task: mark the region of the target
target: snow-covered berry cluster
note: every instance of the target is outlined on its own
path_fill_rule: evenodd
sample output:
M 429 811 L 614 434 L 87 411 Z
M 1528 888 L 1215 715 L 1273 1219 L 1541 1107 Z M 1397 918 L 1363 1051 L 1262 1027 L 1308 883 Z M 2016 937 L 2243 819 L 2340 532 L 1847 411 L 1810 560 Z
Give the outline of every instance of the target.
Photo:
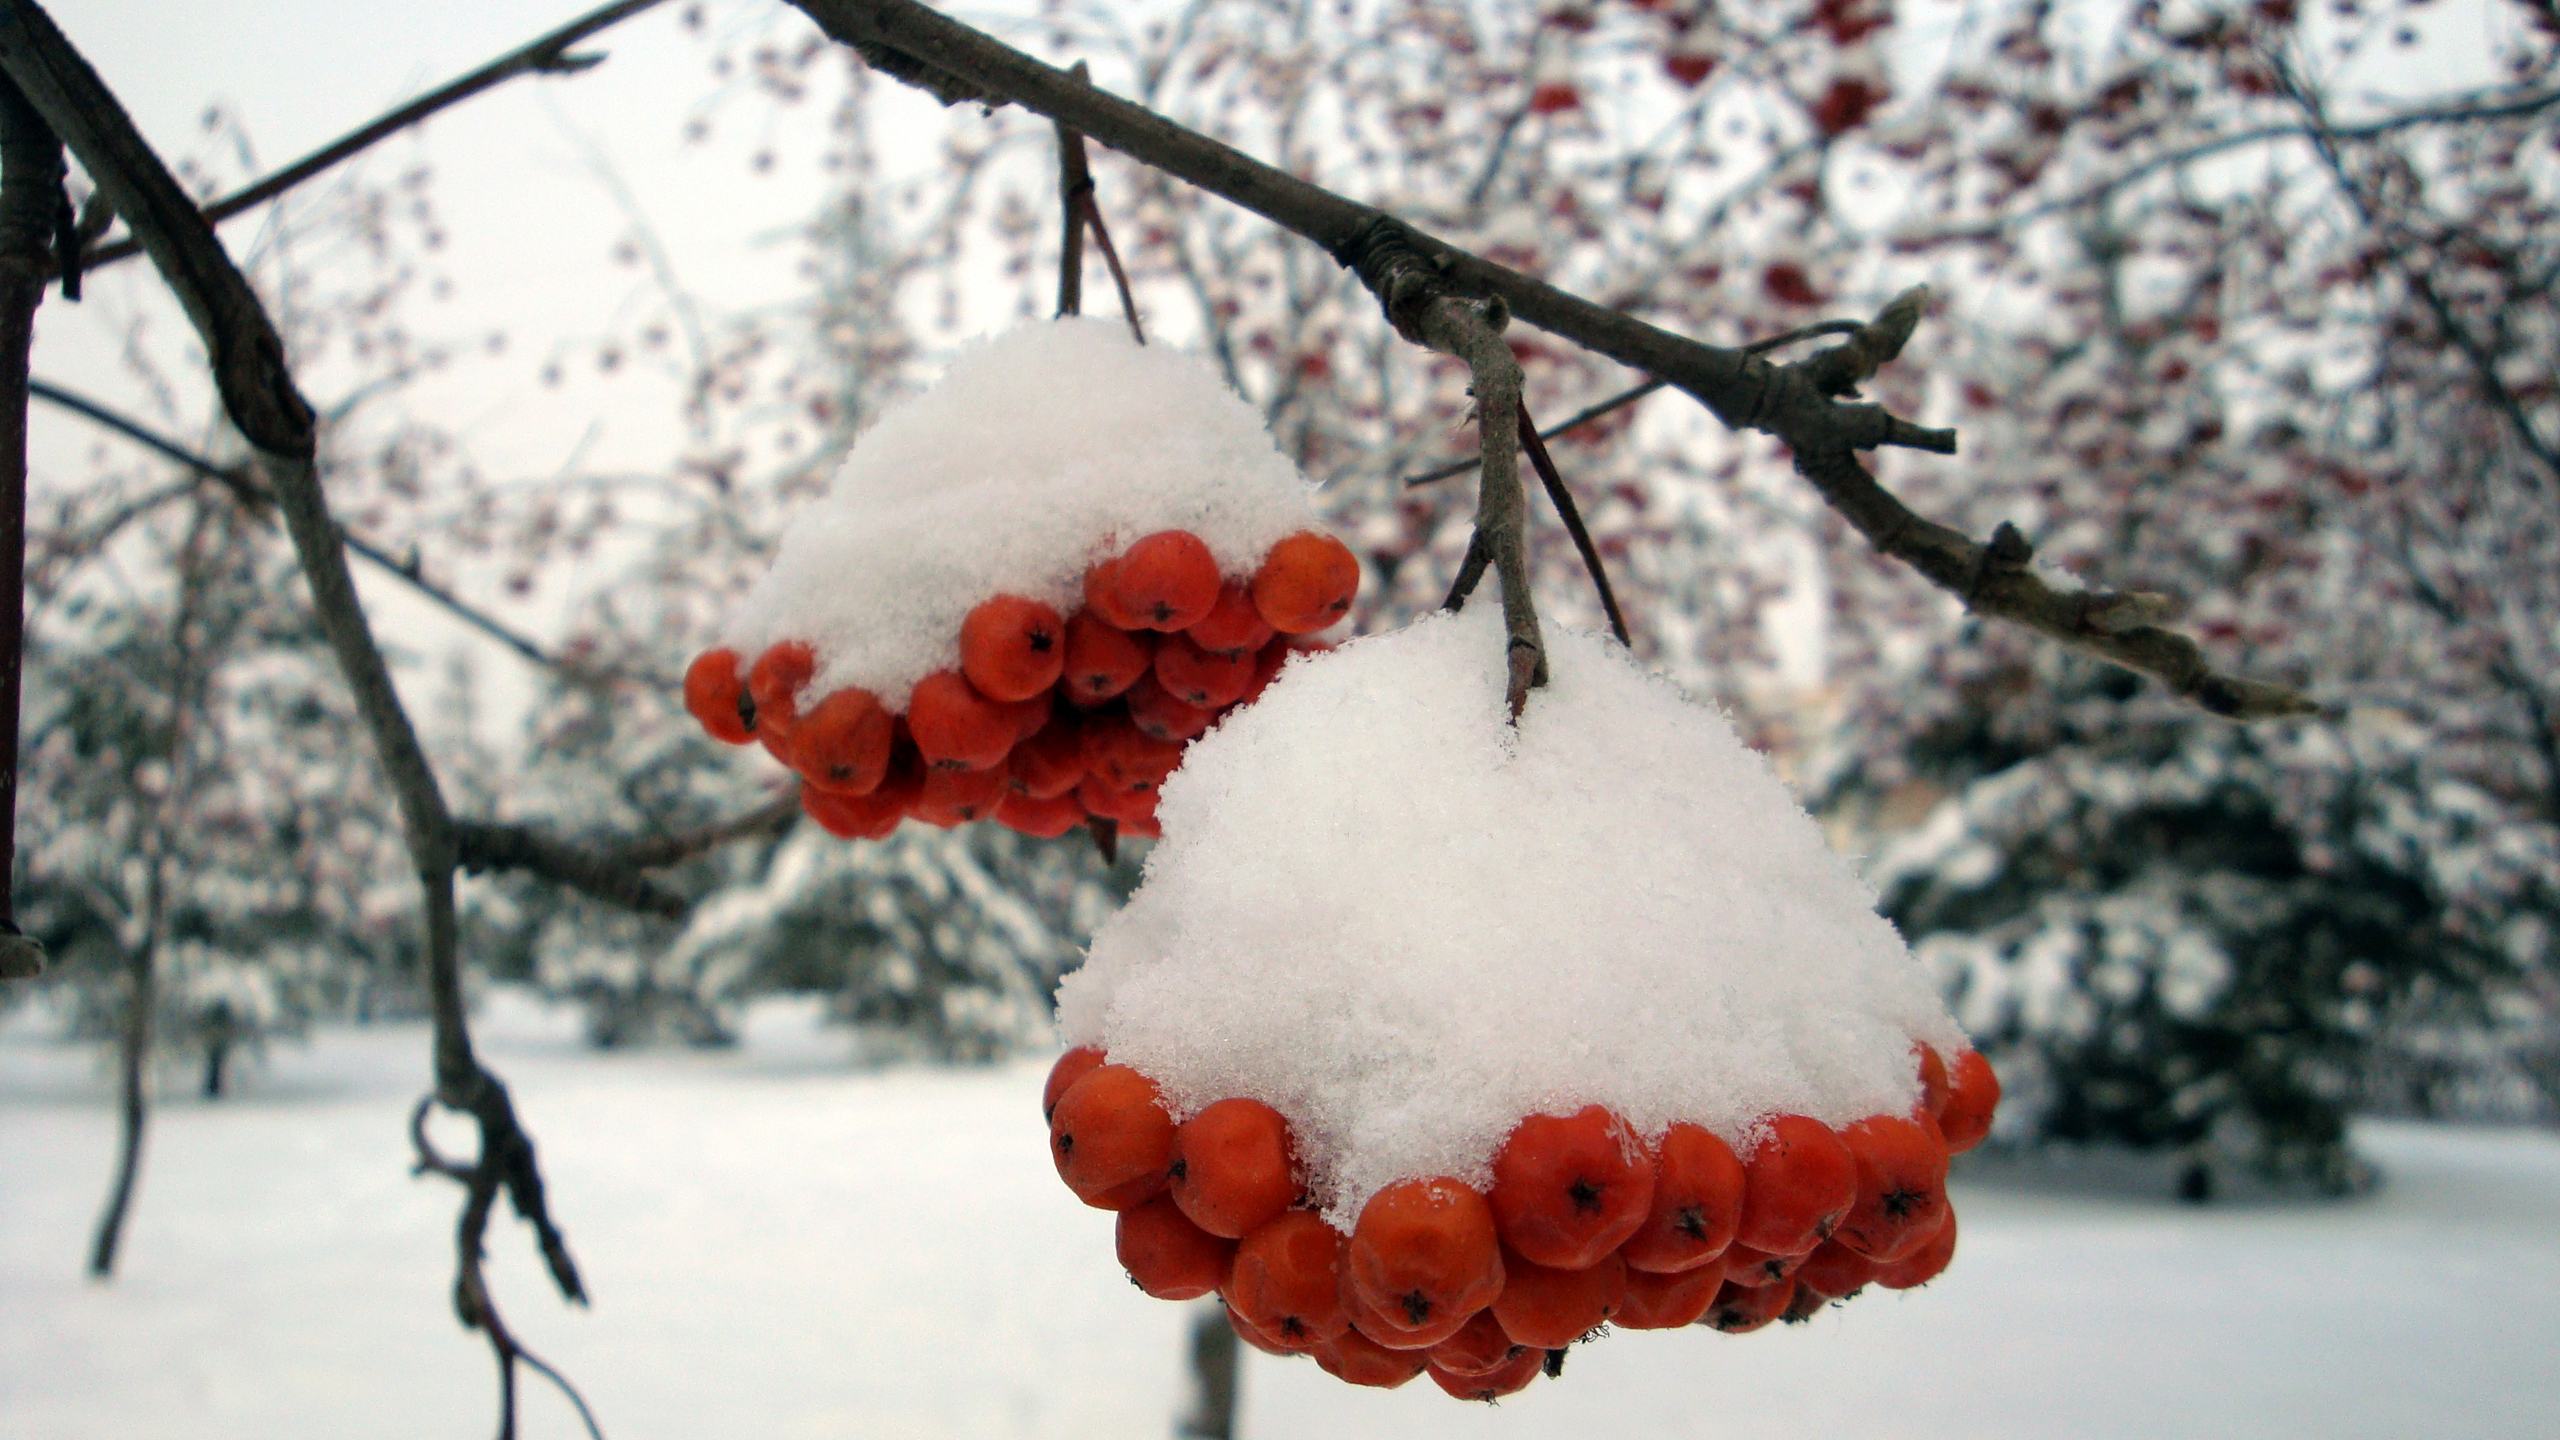
M 1305 1354 L 1352 1383 L 1397 1385 L 1427 1371 L 1452 1395 L 1489 1399 L 1530 1383 L 1550 1355 L 1600 1327 L 1748 1329 L 1875 1285 L 1910 1287 L 1938 1273 L 1954 1250 L 1946 1160 L 1985 1134 L 1998 1087 L 1850 869 L 1729 723 L 1649 676 L 1599 636 L 1550 634 L 1551 679 L 1512 724 L 1503 691 L 1502 621 L 1487 604 L 1296 661 L 1255 705 L 1201 741 L 1162 795 L 1165 830 L 1142 885 L 1060 991 L 1060 1026 L 1071 1048 L 1049 1083 L 1050 1139 L 1060 1175 L 1085 1203 L 1117 1212 L 1119 1257 L 1141 1288 L 1166 1298 L 1221 1294 L 1240 1336 L 1269 1351 Z
M 1097 818 L 1113 819 L 1124 833 L 1155 836 L 1156 787 L 1178 766 L 1186 744 L 1267 686 L 1303 636 L 1339 622 L 1356 595 L 1361 569 L 1341 541 L 1311 530 L 1283 537 L 1250 576 L 1221 576 L 1209 547 L 1187 530 L 1150 534 L 1086 572 L 1082 607 L 1065 616 L 1048 603 L 1017 594 L 996 595 L 971 608 L 958 629 L 958 665 L 916 681 L 904 713 L 891 712 L 870 689 L 847 685 L 809 701 L 818 657 L 806 641 L 780 641 L 747 665 L 733 649 L 715 647 L 696 658 L 685 677 L 685 704 L 711 735 L 734 744 L 760 742 L 802 777 L 802 806 L 823 827 L 842 838 L 882 839 L 907 817 L 946 827 L 986 818 L 1046 839 Z
M 1802 1115 L 1769 1115 L 1750 1128 L 1741 1154 L 1707 1127 L 1679 1121 L 1647 1140 L 1605 1106 L 1522 1118 L 1493 1156 L 1489 1190 L 1446 1175 L 1399 1180 L 1371 1196 L 1347 1236 L 1308 1207 L 1288 1122 L 1268 1104 L 1239 1096 L 1216 1101 L 1176 1125 L 1154 1081 L 1089 1046 L 1071 1050 L 1054 1066 L 1042 1097 L 1058 1174 L 1086 1204 L 1117 1212 L 1116 1255 L 1146 1294 L 1174 1301 L 1219 1294 L 1237 1335 L 1272 1355 L 1306 1354 L 1346 1383 L 1392 1387 L 1425 1373 L 1456 1398 L 1493 1400 L 1529 1385 L 1557 1352 L 1606 1324 L 1637 1330 L 1700 1325 L 1740 1334 L 1853 1297 L 1869 1285 L 1910 1290 L 1936 1277 L 1952 1259 L 1958 1231 L 1944 1185 L 1948 1159 L 1986 1136 L 1999 1087 L 1979 1051 L 1963 1050 L 1952 1070 L 1934 1048 L 1915 1046 L 1922 1097 L 1907 1114 L 1870 1116 L 1838 1131 Z
M 1127 833 L 1155 835 L 1155 790 L 1193 739 L 1266 686 L 1289 655 L 1347 615 L 1362 577 L 1356 557 L 1317 525 L 1308 485 L 1273 447 L 1257 416 L 1197 357 L 1135 343 L 1114 323 L 1070 320 L 1026 326 L 966 350 L 933 389 L 892 409 L 859 440 L 826 497 L 794 518 L 773 565 L 686 674 L 685 704 L 711 735 L 734 744 L 760 743 L 801 777 L 803 808 L 833 834 L 879 839 L 909 817 L 946 827 L 986 817 L 1046 837 L 1103 816 Z

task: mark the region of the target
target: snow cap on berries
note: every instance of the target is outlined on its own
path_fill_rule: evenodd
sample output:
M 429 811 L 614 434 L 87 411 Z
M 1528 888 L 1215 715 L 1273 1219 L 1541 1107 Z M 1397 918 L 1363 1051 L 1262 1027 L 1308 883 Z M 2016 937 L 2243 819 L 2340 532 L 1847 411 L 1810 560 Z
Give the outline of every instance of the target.
M 1796 1112 L 1836 1126 L 1909 1108 L 1919 1094 L 1909 1046 L 1916 1037 L 1952 1054 L 1964 1039 L 1862 881 L 1725 718 L 1643 672 L 1611 641 L 1550 630 L 1551 685 L 1534 693 L 1516 730 L 1506 724 L 1499 607 L 1487 602 L 1291 662 L 1267 694 L 1195 744 L 1160 796 L 1163 833 L 1137 895 L 1097 933 L 1088 963 L 1061 987 L 1059 1023 L 1068 1044 L 1095 1045 L 1156 1079 L 1179 1114 L 1232 1095 L 1264 1100 L 1287 1117 L 1331 1217 L 1345 1226 L 1373 1192 L 1400 1178 L 1445 1174 L 1485 1186 L 1492 1154 L 1519 1117 L 1607 1104 L 1649 1136 L 1684 1118 L 1739 1144 L 1764 1114 Z
M 782 640 L 806 640 L 818 656 L 811 694 L 857 685 L 902 712 L 911 686 L 930 672 L 956 666 L 961 624 L 973 607 L 997 594 L 1021 595 L 1070 614 L 1081 602 L 1080 577 L 1091 562 L 1153 532 L 1185 529 L 1207 544 L 1224 575 L 1251 575 L 1275 541 L 1316 524 L 1311 488 L 1276 449 L 1253 408 L 1234 394 L 1206 360 L 1162 345 L 1138 346 L 1118 320 L 1072 318 L 1026 325 L 967 347 L 930 391 L 891 408 L 858 440 L 826 496 L 792 518 L 773 566 L 726 621 L 719 642 L 749 657 Z

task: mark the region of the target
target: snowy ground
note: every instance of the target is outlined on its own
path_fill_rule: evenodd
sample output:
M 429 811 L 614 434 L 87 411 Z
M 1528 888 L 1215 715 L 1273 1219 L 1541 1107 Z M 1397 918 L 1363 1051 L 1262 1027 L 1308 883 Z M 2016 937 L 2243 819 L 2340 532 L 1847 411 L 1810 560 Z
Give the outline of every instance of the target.
M 598 1057 L 579 1051 L 568 1022 L 516 1003 L 487 1017 L 485 1046 L 539 1140 L 554 1199 L 597 1299 L 588 1313 L 563 1308 L 544 1291 L 520 1226 L 503 1220 L 492 1238 L 502 1293 L 521 1335 L 583 1385 L 610 1437 L 1162 1437 L 1185 1393 L 1179 1355 L 1187 1309 L 1144 1299 L 1116 1273 L 1109 1217 L 1078 1207 L 1051 1174 L 1036 1116 L 1040 1063 L 974 1072 L 847 1072 L 838 1041 L 785 1012 L 764 1012 L 739 1052 Z M 2378 1195 L 2352 1204 L 2191 1208 L 2044 1189 L 1959 1183 L 1965 1247 L 1945 1279 L 1911 1296 L 1870 1296 L 1802 1327 L 1728 1338 L 1701 1331 L 1617 1335 L 1575 1353 L 1568 1375 L 1491 1410 L 1457 1405 L 1422 1381 L 1392 1394 L 1346 1389 L 1302 1363 L 1247 1356 L 1242 1427 L 1249 1440 L 1393 1433 L 1401 1439 L 1514 1436 L 2171 1437 L 2553 1436 L 2560 1422 L 2560 1135 L 2374 1126 L 2360 1140 L 2389 1176 Z M 158 1110 L 119 1278 L 90 1285 L 79 1269 L 111 1159 L 112 1118 L 94 1051 L 53 1044 L 24 1020 L 0 1031 L 0 1433 L 12 1438 L 487 1435 L 494 1391 L 485 1352 L 445 1309 L 454 1187 L 407 1177 L 403 1120 L 428 1068 L 422 1028 L 339 1030 L 278 1050 L 232 1102 L 171 1101 Z M 528 1437 L 576 1434 L 565 1405 L 538 1388 L 528 1401 Z

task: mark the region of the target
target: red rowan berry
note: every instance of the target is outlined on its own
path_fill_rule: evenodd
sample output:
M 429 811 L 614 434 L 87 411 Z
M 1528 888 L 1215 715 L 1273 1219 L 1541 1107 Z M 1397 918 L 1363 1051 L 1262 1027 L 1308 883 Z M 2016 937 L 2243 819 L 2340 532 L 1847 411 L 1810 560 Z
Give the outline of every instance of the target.
M 1000 764 L 1011 751 L 1019 729 L 1020 715 L 1010 707 L 983 697 L 958 672 L 945 670 L 928 675 L 914 687 L 906 719 L 914 741 L 928 766 L 934 769 L 985 770 Z
M 1765 1122 L 1757 1145 L 1744 1157 L 1747 1185 L 1735 1242 L 1771 1254 L 1803 1254 L 1829 1235 L 1856 1196 L 1856 1164 L 1837 1135 L 1821 1123 L 1799 1115 L 1779 1115 Z
M 1087 571 L 1083 584 L 1086 609 L 1107 625 L 1126 632 L 1147 630 L 1145 615 L 1124 606 L 1118 598 L 1118 586 L 1123 560 L 1118 556 L 1099 561 Z
M 1742 1334 L 1761 1328 L 1774 1321 L 1785 1311 L 1794 1294 L 1793 1281 L 1783 1281 L 1775 1284 L 1757 1287 L 1743 1287 L 1727 1282 L 1698 1323 L 1728 1334 Z
M 1058 682 L 1066 661 L 1064 623 L 1052 607 L 1019 595 L 995 595 L 974 608 L 963 622 L 960 637 L 961 669 L 973 686 L 990 699 L 1012 703 L 1041 695 Z
M 1254 654 L 1275 637 L 1275 631 L 1261 616 L 1245 583 L 1234 580 L 1222 580 L 1218 597 L 1209 614 L 1183 632 L 1198 648 L 1217 655 Z
M 1946 1206 L 1947 1151 L 1933 1121 L 1877 1114 L 1848 1127 L 1841 1135 L 1857 1165 L 1857 1198 L 1833 1234 L 1843 1245 L 1880 1263 L 1901 1259 L 1925 1243 L 1941 1219 Z
M 1169 692 L 1151 671 L 1133 684 L 1125 694 L 1130 720 L 1141 730 L 1160 740 L 1177 743 L 1191 739 L 1204 732 L 1215 719 L 1214 712 L 1190 704 Z
M 792 753 L 795 767 L 812 786 L 844 794 L 866 794 L 877 789 L 887 773 L 895 731 L 894 719 L 868 690 L 848 688 L 831 693 L 799 719 L 793 728 Z
M 1491 1307 L 1478 1312 L 1449 1337 L 1428 1348 L 1431 1365 L 1454 1376 L 1486 1375 L 1512 1362 L 1528 1347 L 1517 1343 L 1503 1330 Z
M 1309 1347 L 1305 1345 L 1292 1345 L 1253 1325 L 1228 1305 L 1224 1313 L 1234 1333 L 1245 1343 L 1268 1354 L 1285 1357 L 1303 1354 Z
M 1457 1399 L 1489 1403 L 1519 1392 L 1537 1379 L 1547 1359 L 1546 1351 L 1527 1349 L 1492 1370 L 1470 1374 L 1449 1370 L 1433 1361 L 1425 1368 L 1444 1392 Z
M 1010 755 L 1007 767 L 1010 788 L 1032 800 L 1047 800 L 1069 794 L 1088 769 L 1083 747 L 1083 725 L 1075 716 L 1064 714 L 1052 717 L 1044 727 L 1018 744 Z
M 1139 617 L 1147 628 L 1159 631 L 1183 631 L 1207 616 L 1216 603 L 1220 580 L 1217 563 L 1207 546 L 1189 531 L 1173 530 L 1149 535 L 1132 544 L 1122 556 L 1112 592 L 1122 612 Z
M 1537 1264 L 1513 1252 L 1504 1256 L 1505 1285 L 1490 1307 L 1503 1330 L 1517 1343 L 1543 1349 L 1562 1349 L 1615 1314 L 1624 1301 L 1627 1269 L 1615 1254 L 1606 1254 L 1585 1269 L 1562 1269 Z
M 1425 1346 L 1445 1338 L 1501 1292 L 1504 1275 L 1493 1216 L 1483 1196 L 1454 1179 L 1437 1177 L 1399 1181 L 1377 1192 L 1364 1206 L 1346 1251 L 1345 1272 L 1360 1298 L 1409 1327 Z
M 758 657 L 748 675 L 748 692 L 756 713 L 755 734 L 777 760 L 788 766 L 792 764 L 791 733 L 798 720 L 797 695 L 815 673 L 815 653 L 805 642 L 787 641 L 769 647 Z
M 799 795 L 803 810 L 828 833 L 847 840 L 880 840 L 891 834 L 908 815 L 908 796 L 903 793 L 884 795 L 877 791 L 861 795 L 839 794 L 804 784 Z
M 1745 1167 L 1721 1138 L 1700 1126 L 1677 1121 L 1668 1128 L 1655 1150 L 1655 1179 L 1652 1202 L 1643 1223 L 1625 1243 L 1620 1253 L 1632 1270 L 1669 1273 L 1707 1265 L 1730 1244 L 1740 1220 L 1746 1181 Z
M 1420 1352 L 1403 1352 L 1387 1349 L 1354 1329 L 1347 1329 L 1333 1339 L 1314 1346 L 1308 1352 L 1325 1372 L 1349 1384 L 1389 1389 L 1405 1384 L 1425 1369 L 1428 1362 Z
M 723 647 L 705 651 L 690 664 L 684 679 L 684 704 L 711 737 L 731 744 L 746 744 L 753 738 L 753 710 L 735 651 Z
M 1680 1272 L 1649 1272 L 1628 1268 L 1624 1299 L 1612 1323 L 1621 1329 L 1672 1329 L 1694 1324 L 1705 1312 L 1723 1285 L 1724 1270 L 1720 1261 L 1714 1260 Z
M 2000 1095 L 2000 1083 L 1987 1058 L 1978 1050 L 1968 1049 L 1960 1053 L 1951 1068 L 1947 1102 L 1937 1118 L 1950 1155 L 1973 1149 L 1987 1136 Z
M 1238 700 L 1251 685 L 1257 657 L 1251 652 L 1216 654 L 1204 650 L 1183 633 L 1167 636 L 1157 649 L 1153 664 L 1153 676 L 1166 692 L 1182 702 L 1213 714 Z
M 1058 1101 L 1075 1082 L 1107 1062 L 1106 1052 L 1095 1046 L 1079 1046 L 1066 1051 L 1053 1066 L 1044 1084 L 1042 1107 L 1044 1122 L 1053 1117 Z
M 1622 1244 L 1644 1224 L 1652 1204 L 1654 1176 L 1650 1155 L 1622 1119 L 1602 1106 L 1591 1105 L 1571 1116 L 1534 1115 L 1521 1120 L 1492 1158 L 1493 1184 L 1487 1198 L 1505 1244 L 1535 1263 L 1570 1270 L 1587 1268 Z
M 993 819 L 1018 833 L 1041 839 L 1054 839 L 1083 825 L 1088 813 L 1073 793 L 1042 799 L 1009 790 L 1000 797 L 992 814 Z
M 1190 1300 L 1208 1294 L 1223 1285 L 1236 1247 L 1235 1241 L 1207 1234 L 1186 1218 L 1169 1196 L 1159 1195 L 1145 1203 L 1120 1211 L 1115 1227 L 1115 1252 L 1123 1267 L 1143 1292 L 1160 1300 Z
M 1207 1233 L 1232 1239 L 1247 1235 L 1287 1210 L 1299 1191 L 1291 1167 L 1290 1139 L 1286 1122 L 1273 1108 L 1259 1101 L 1240 1097 L 1216 1101 L 1177 1127 L 1170 1191 L 1184 1214 Z
M 1244 1237 L 1238 1247 L 1225 1292 L 1229 1304 L 1237 1315 L 1283 1345 L 1302 1349 L 1340 1336 L 1352 1323 L 1342 1303 L 1342 1260 L 1346 1239 L 1312 1211 L 1286 1211 Z
M 914 819 L 946 829 L 993 816 L 1001 800 L 1008 796 L 1007 775 L 1001 768 L 981 770 L 934 769 L 924 777 L 921 792 L 910 811 Z
M 1107 1063 L 1089 1072 L 1063 1093 L 1051 1115 L 1051 1150 L 1062 1179 L 1089 1205 L 1123 1210 L 1160 1192 L 1170 1166 L 1174 1126 L 1153 1081 L 1126 1066 Z
M 1846 1299 L 1876 1279 L 1880 1269 L 1875 1262 L 1849 1248 L 1835 1235 L 1806 1257 L 1794 1276 L 1799 1291 L 1810 1291 L 1830 1299 Z
M 1152 640 L 1149 632 L 1132 632 L 1118 628 L 1090 608 L 1079 611 L 1066 622 L 1065 662 L 1060 686 L 1074 703 L 1085 706 L 1098 705 L 1121 694 L 1152 668 Z
M 1321 630 L 1339 621 L 1348 611 L 1361 581 L 1358 561 L 1336 537 L 1312 531 L 1302 531 L 1275 542 L 1252 579 L 1250 589 L 1256 609 L 1267 623 L 1282 634 L 1295 635 Z
M 1789 1254 L 1776 1254 L 1737 1244 L 1729 1247 L 1722 1259 L 1723 1272 L 1729 1284 L 1758 1288 L 1792 1278 L 1812 1251 Z
M 1940 1225 L 1927 1241 L 1901 1259 L 1878 1266 L 1874 1282 L 1887 1289 L 1906 1290 L 1923 1285 L 1936 1278 L 1951 1262 L 1957 1243 L 1957 1219 L 1952 1205 L 1946 1207 Z

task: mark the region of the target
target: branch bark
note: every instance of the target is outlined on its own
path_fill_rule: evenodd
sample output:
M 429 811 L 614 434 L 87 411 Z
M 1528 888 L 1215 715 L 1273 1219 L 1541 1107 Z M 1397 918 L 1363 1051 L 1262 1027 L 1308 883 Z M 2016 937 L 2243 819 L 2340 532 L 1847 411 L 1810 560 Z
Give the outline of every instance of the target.
M 44 970 L 44 947 L 19 931 L 14 918 L 14 852 L 23 656 L 27 409 L 34 316 L 55 263 L 53 244 L 66 202 L 62 187 L 65 170 L 61 143 L 13 84 L 0 78 L 0 980 L 31 978 Z
M 1955 432 L 1915 425 L 1872 405 L 1839 403 L 1908 339 L 1926 294 L 1901 296 L 1847 343 L 1785 366 L 1743 351 L 1705 345 L 1555 288 L 1408 227 L 1411 247 L 1436 270 L 1445 293 L 1467 299 L 1499 299 L 1515 317 L 1683 390 L 1732 428 L 1762 430 L 1788 445 L 1798 470 L 1877 547 L 1963 599 L 1976 612 L 2016 622 L 2104 659 L 2141 671 L 2213 712 L 2241 720 L 2308 713 L 2317 707 L 2286 689 L 2215 673 L 2192 640 L 2152 626 L 2112 632 L 2090 618 L 2141 612 L 2138 596 L 2055 592 L 2023 564 L 1913 513 L 1873 479 L 1856 453 L 1889 445 L 1955 454 Z M 1149 165 L 1251 210 L 1341 256 L 1385 213 L 1328 191 L 1091 86 L 911 0 L 792 0 L 826 31 L 896 78 L 927 88 L 949 103 L 1019 104 Z

